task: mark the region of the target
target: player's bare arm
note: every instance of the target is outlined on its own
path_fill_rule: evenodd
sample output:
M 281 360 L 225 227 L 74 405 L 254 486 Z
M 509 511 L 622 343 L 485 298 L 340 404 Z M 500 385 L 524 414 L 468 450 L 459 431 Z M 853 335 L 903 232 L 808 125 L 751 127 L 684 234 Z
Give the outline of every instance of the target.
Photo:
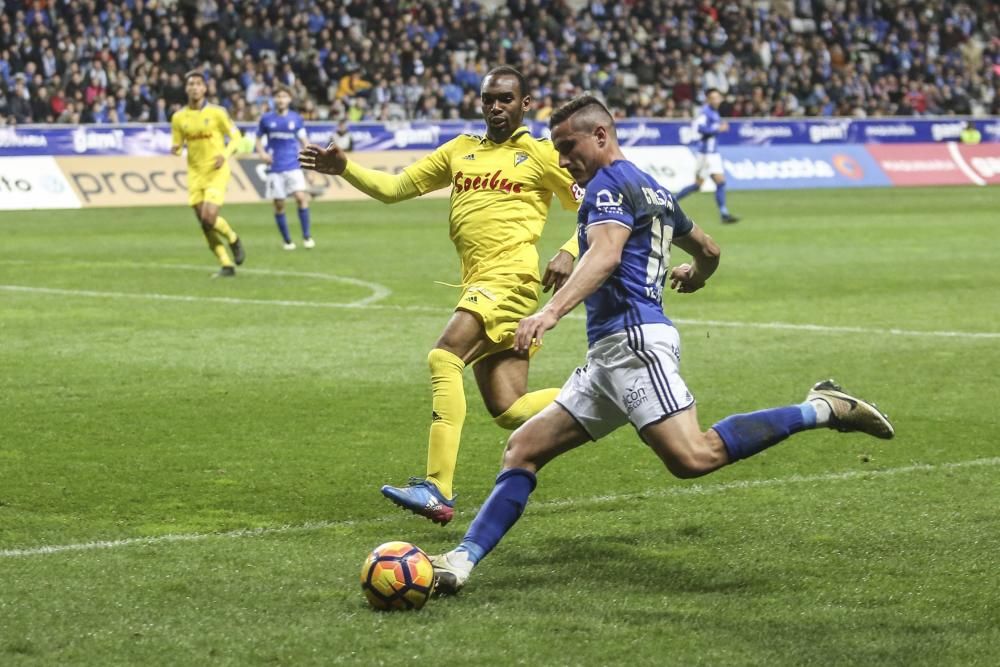
M 589 226 L 587 233 L 589 247 L 576 269 L 552 299 L 536 314 L 521 320 L 515 335 L 514 350 L 527 351 L 533 343 L 540 344 L 545 331 L 554 328 L 560 319 L 598 289 L 620 264 L 622 252 L 631 232 L 629 228 L 612 223 Z
M 543 291 L 548 293 L 550 290 L 559 291 L 571 275 L 575 257 L 567 251 L 560 249 L 550 260 L 546 268 L 542 279 Z
M 670 287 L 680 293 L 689 293 L 697 291 L 703 287 L 710 276 L 715 272 L 719 265 L 721 254 L 721 250 L 714 240 L 695 224 L 689 233 L 674 240 L 672 244 L 691 255 L 693 262 L 682 264 L 673 268 L 670 273 Z
M 347 155 L 342 149 L 332 144 L 325 148 L 315 144 L 308 144 L 299 152 L 299 160 L 303 169 L 311 170 L 330 175 L 341 175 L 347 167 Z
M 273 157 L 267 151 L 264 146 L 262 138 L 258 135 L 255 141 L 255 149 L 257 157 L 266 164 L 271 165 L 273 162 Z

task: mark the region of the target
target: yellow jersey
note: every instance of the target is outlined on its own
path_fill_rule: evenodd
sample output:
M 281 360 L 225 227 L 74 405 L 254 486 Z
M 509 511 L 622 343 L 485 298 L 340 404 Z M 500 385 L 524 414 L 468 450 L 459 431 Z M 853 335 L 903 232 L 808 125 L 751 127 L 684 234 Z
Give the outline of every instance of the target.
M 242 136 L 224 108 L 216 105 L 206 103 L 199 109 L 192 109 L 188 105 L 174 113 L 171 119 L 172 141 L 173 146 L 187 145 L 187 162 L 189 170 L 196 175 L 204 175 L 215 170 L 214 163 L 217 156 L 222 155 L 227 158 L 234 153 Z M 225 140 L 228 135 L 229 141 L 228 146 Z M 223 165 L 223 169 L 227 169 L 227 165 Z
M 460 135 L 404 170 L 421 194 L 451 186 L 450 211 L 450 235 L 461 259 L 462 282 L 466 285 L 498 275 L 518 274 L 539 280 L 538 257 L 535 245 L 542 232 L 554 193 L 567 210 L 577 210 L 583 190 L 576 185 L 568 172 L 559 166 L 559 157 L 550 140 L 532 137 L 527 127 L 521 127 L 505 142 L 497 144 L 486 138 L 474 135 Z

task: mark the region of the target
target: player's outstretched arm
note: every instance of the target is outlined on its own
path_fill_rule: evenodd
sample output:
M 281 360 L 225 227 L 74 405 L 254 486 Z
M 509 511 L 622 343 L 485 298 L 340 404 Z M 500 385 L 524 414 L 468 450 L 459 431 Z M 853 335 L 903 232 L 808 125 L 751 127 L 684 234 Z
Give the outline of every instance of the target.
M 695 224 L 688 234 L 674 239 L 673 244 L 692 256 L 692 264 L 682 264 L 672 269 L 670 275 L 671 288 L 681 293 L 690 293 L 702 288 L 710 276 L 715 272 L 719 265 L 721 254 L 721 250 L 714 240 Z
M 384 203 L 394 203 L 415 197 L 421 194 L 413 180 L 405 171 L 397 175 L 388 174 L 380 171 L 366 168 L 348 160 L 344 151 L 338 147 L 332 145 L 326 149 L 310 143 L 299 154 L 300 165 L 305 169 L 310 169 L 326 174 L 340 176 L 357 189 L 367 195 Z
M 330 175 L 342 175 L 347 166 L 347 157 L 345 152 L 336 145 L 332 144 L 325 148 L 315 144 L 308 144 L 299 151 L 299 160 L 302 168 Z
M 590 226 L 587 231 L 588 249 L 581 259 L 576 269 L 558 292 L 538 313 L 520 321 L 515 337 L 514 347 L 515 351 L 527 351 L 533 343 L 541 344 L 545 331 L 554 328 L 561 318 L 598 289 L 620 264 L 623 249 L 632 229 L 619 225 L 609 223 Z

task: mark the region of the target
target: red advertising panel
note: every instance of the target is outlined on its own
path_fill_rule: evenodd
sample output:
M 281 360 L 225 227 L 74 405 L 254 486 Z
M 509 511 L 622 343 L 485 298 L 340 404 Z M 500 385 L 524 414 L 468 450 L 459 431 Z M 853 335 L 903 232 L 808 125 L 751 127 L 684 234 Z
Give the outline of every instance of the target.
M 874 144 L 866 146 L 866 150 L 871 154 L 893 185 L 902 186 L 967 184 L 975 182 L 954 159 L 948 144 Z
M 961 145 L 957 146 L 959 157 L 970 170 L 975 177 L 988 184 L 1000 184 L 1000 143 L 985 143 L 977 145 Z

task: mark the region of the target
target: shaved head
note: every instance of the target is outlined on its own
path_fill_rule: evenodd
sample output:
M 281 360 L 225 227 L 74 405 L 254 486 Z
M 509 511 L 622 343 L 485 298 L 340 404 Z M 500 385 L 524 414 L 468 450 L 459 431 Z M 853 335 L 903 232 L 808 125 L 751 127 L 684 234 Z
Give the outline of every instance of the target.
M 618 145 L 614 120 L 602 102 L 592 95 L 585 95 L 574 99 L 560 107 L 550 117 L 551 140 L 560 157 L 560 166 L 567 170 L 580 185 L 585 185 L 599 169 L 619 159 L 625 159 Z
M 562 106 L 554 112 L 550 118 L 550 129 L 568 120 L 573 131 L 578 132 L 590 133 L 597 127 L 604 127 L 612 137 L 616 137 L 614 121 L 610 113 L 604 105 L 597 97 L 590 95 L 585 95 L 573 99 Z

